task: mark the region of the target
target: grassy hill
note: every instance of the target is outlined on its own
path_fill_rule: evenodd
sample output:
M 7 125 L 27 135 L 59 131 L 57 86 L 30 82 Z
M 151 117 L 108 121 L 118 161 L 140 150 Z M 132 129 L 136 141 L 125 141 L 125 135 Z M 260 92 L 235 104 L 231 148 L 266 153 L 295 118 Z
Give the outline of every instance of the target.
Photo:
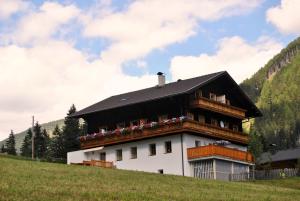
M 200 180 L 186 177 L 154 174 L 148 173 L 91 167 L 74 166 L 22 160 L 19 158 L 0 155 L 0 201 L 17 200 L 35 200 L 49 201 L 64 200 L 70 200 L 74 201 L 79 200 L 91 201 L 100 200 L 128 201 L 139 200 L 180 200 L 184 201 L 193 200 L 256 200 L 267 200 L 290 201 L 300 200 L 300 178 L 295 178 L 271 181 L 247 182 L 227 182 L 208 180 Z
M 52 121 L 47 123 L 41 124 L 42 128 L 45 129 L 46 129 L 47 133 L 51 136 L 54 129 L 57 124 L 61 129 L 64 124 L 64 119 L 59 119 L 61 120 Z M 28 129 L 25 130 L 19 133 L 15 134 L 16 147 L 18 154 L 20 151 L 20 149 L 22 145 L 24 139 L 27 131 Z M 2 141 L 0 141 L 0 146 L 1 148 L 2 144 L 5 144 L 6 140 L 6 139 Z
M 246 80 L 240 85 L 243 89 L 257 105 L 263 114 L 263 118 L 257 118 L 252 127 L 256 133 L 264 138 L 264 151 L 266 151 L 268 144 L 272 143 L 277 144 L 276 150 L 295 147 L 300 145 L 299 141 L 300 133 L 300 37 L 292 42 L 249 79 Z

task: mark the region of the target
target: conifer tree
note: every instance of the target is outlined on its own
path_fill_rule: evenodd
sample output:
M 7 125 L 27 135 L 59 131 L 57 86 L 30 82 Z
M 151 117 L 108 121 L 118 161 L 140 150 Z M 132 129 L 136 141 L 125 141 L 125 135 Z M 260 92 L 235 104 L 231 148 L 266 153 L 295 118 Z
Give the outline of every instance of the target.
M 4 144 L 2 144 L 0 152 L 3 153 L 7 152 L 6 151 Z
M 6 142 L 6 152 L 11 155 L 16 155 L 15 141 L 15 137 L 14 136 L 13 130 L 11 130 L 11 132 L 7 141 Z
M 79 120 L 75 118 L 74 118 L 70 116 L 76 112 L 76 109 L 74 105 L 74 103 L 70 108 L 67 114 L 67 117 L 65 117 L 64 125 L 63 130 L 64 149 L 64 158 L 68 157 L 67 156 L 67 152 L 78 150 L 80 147 L 79 141 L 78 137 L 80 136 L 80 131 Z
M 53 132 L 53 136 L 50 141 L 49 146 L 48 156 L 51 158 L 54 158 L 59 159 L 64 158 L 64 145 L 62 133 L 57 124 Z
M 32 153 L 32 133 L 31 129 L 28 129 L 28 130 L 25 137 L 23 142 L 22 144 L 21 151 L 21 155 L 27 157 L 31 157 Z
M 34 135 L 35 153 L 35 157 L 40 158 L 44 158 L 46 156 L 47 146 L 49 139 L 48 135 L 45 129 L 42 130 L 42 129 L 38 122 L 37 122 L 34 127 Z

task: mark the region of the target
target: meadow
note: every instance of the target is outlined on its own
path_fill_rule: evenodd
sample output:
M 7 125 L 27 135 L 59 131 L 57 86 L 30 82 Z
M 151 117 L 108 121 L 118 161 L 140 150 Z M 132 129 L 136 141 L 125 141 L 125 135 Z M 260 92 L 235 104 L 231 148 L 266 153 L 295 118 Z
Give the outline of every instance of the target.
M 119 201 L 146 200 L 169 200 L 167 201 L 180 200 L 184 201 L 193 200 L 251 200 L 281 200 L 290 201 L 300 200 L 300 177 L 286 179 L 267 181 L 243 182 L 229 182 L 206 180 L 177 176 L 121 170 L 60 164 L 23 160 L 23 158 L 0 155 L 0 201 L 27 201 L 31 200 L 38 201 L 57 201 L 62 200 L 75 201 L 80 200 L 84 201 L 107 200 Z

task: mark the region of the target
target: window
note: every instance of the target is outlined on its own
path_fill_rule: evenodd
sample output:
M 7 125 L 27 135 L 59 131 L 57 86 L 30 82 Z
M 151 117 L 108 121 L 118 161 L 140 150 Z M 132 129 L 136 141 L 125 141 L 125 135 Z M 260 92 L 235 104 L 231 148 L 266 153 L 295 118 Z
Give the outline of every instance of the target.
M 212 118 L 211 120 L 211 124 L 217 126 L 218 125 L 218 121 L 216 119 Z
M 200 99 L 198 98 L 202 97 L 202 91 L 201 90 L 197 90 L 195 93 L 195 99 Z
M 172 146 L 171 141 L 166 141 L 165 144 L 165 153 L 172 153 Z
M 106 153 L 105 152 L 101 152 L 100 155 L 100 160 L 102 161 L 106 161 Z
M 100 133 L 104 133 L 108 130 L 107 127 L 100 127 L 99 130 Z
M 220 95 L 222 96 L 217 96 L 217 101 L 222 103 L 225 104 L 226 102 L 226 96 L 224 95 Z
M 149 155 L 152 156 L 156 155 L 156 144 L 150 144 L 149 147 Z
M 233 127 L 233 131 L 238 131 L 239 130 L 238 125 L 235 125 L 234 123 Z
M 116 157 L 117 161 L 122 161 L 122 149 L 118 149 L 120 150 L 116 150 Z
M 205 116 L 203 115 L 198 115 L 198 121 L 201 123 L 205 123 Z
M 131 159 L 136 159 L 137 157 L 137 147 L 131 147 L 130 150 L 131 155 Z
M 187 118 L 193 120 L 194 120 L 194 114 L 190 112 L 187 112 Z
M 134 120 L 130 122 L 130 126 L 138 126 L 139 124 L 139 120 Z
M 158 172 L 158 173 L 163 174 L 163 172 L 164 174 L 163 169 L 159 169 Z
M 168 119 L 168 115 L 160 115 L 158 118 L 159 122 L 163 122 L 163 121 Z
M 209 94 L 210 96 L 209 95 L 210 99 L 216 101 L 217 99 L 217 98 L 216 94 L 212 93 Z
M 201 141 L 197 140 L 195 142 L 195 147 L 197 147 L 201 146 Z
M 125 122 L 121 122 L 117 124 L 117 128 L 125 128 Z

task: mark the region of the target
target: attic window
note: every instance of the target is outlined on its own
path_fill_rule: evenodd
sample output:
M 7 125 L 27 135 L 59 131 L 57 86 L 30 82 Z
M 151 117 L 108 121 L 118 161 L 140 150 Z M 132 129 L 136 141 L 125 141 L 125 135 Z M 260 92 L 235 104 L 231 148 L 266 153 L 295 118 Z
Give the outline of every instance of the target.
M 126 98 L 122 98 L 121 101 L 126 101 L 128 99 Z

